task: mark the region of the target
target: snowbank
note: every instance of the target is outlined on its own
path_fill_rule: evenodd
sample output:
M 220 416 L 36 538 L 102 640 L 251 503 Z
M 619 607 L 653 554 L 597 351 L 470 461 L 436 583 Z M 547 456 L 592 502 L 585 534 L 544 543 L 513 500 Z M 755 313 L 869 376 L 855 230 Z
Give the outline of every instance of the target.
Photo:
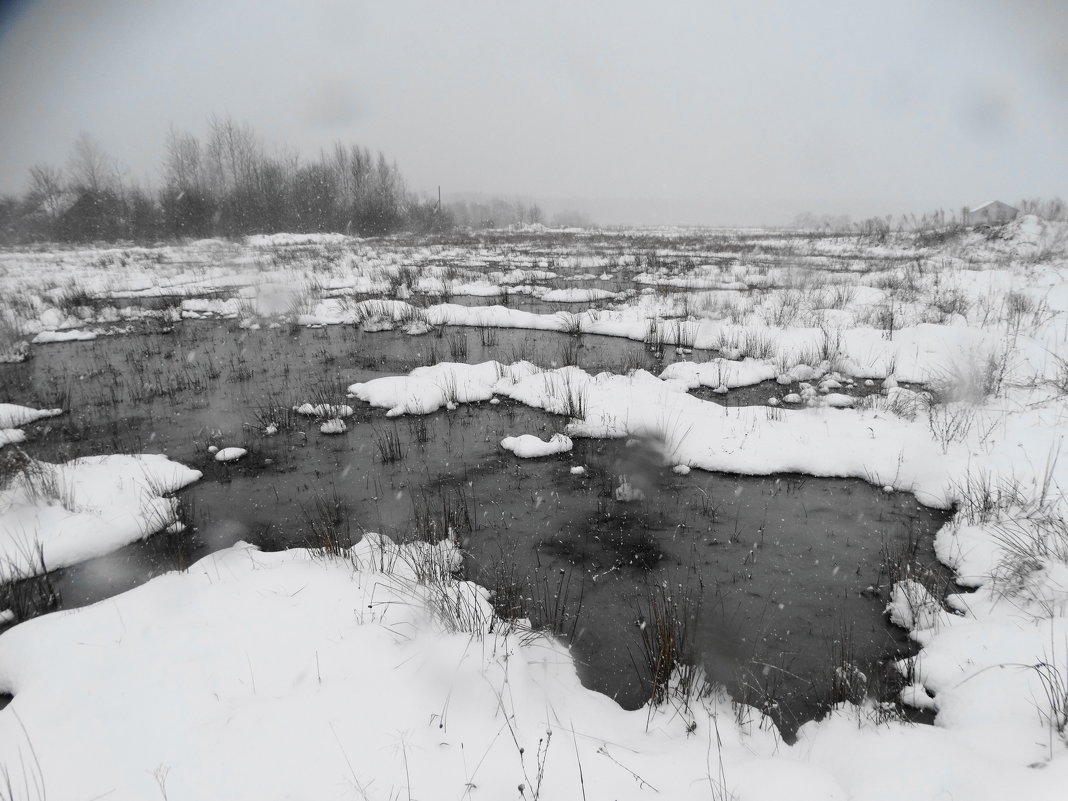
M 0 448 L 10 444 L 15 444 L 24 441 L 26 437 L 25 433 L 20 429 L 0 428 Z
M 168 574 L 103 603 L 26 622 L 0 637 L 0 689 L 15 695 L 7 714 L 0 715 L 0 744 L 16 786 L 38 769 L 51 799 L 98 797 L 143 800 L 165 787 L 169 798 L 320 798 L 465 797 L 474 785 L 487 798 L 527 797 L 608 799 L 652 796 L 676 799 L 741 798 L 753 801 L 796 799 L 1058 798 L 1068 774 L 1068 756 L 1060 755 L 1040 771 L 1016 761 L 1017 753 L 993 753 L 961 742 L 947 729 L 879 721 L 869 712 L 844 705 L 824 721 L 803 726 L 797 746 L 786 746 L 756 709 L 737 707 L 717 693 L 630 713 L 581 685 L 567 650 L 552 640 L 494 618 L 485 590 L 451 577 L 452 544 L 398 546 L 371 533 L 344 559 L 321 559 L 301 549 L 267 554 L 242 543 L 206 558 L 183 573 Z M 889 782 L 885 771 L 903 763 L 910 768 Z
M 351 416 L 354 411 L 351 406 L 340 404 L 312 404 L 306 402 L 293 407 L 293 411 L 299 414 L 307 416 L 313 416 L 323 418 L 343 418 Z
M 546 302 L 579 303 L 584 303 L 617 298 L 617 293 L 606 290 L 593 288 L 563 288 L 544 291 L 539 299 Z
M 6 489 L 0 490 L 0 573 L 12 569 L 31 574 L 41 572 L 35 551 L 39 544 L 48 569 L 63 567 L 104 554 L 170 526 L 177 520 L 178 501 L 165 496 L 199 479 L 201 474 L 158 454 L 85 457 L 61 464 L 32 461 L 16 474 Z
M 171 573 L 98 605 L 31 620 L 0 637 L 0 688 L 16 697 L 0 720 L 0 743 L 17 784 L 33 763 L 12 758 L 33 744 L 50 800 L 106 796 L 116 799 L 149 799 L 165 785 L 169 798 L 318 798 L 464 797 L 474 785 L 485 798 L 514 798 L 521 784 L 527 797 L 574 798 L 619 798 L 652 791 L 672 799 L 705 799 L 719 772 L 709 774 L 708 749 L 727 766 L 729 787 L 754 797 L 790 786 L 792 799 L 844 799 L 847 795 L 829 773 L 776 752 L 785 748 L 754 710 L 751 724 L 739 727 L 728 702 L 715 695 L 694 703 L 692 715 L 665 710 L 626 712 L 609 699 L 582 687 L 567 651 L 552 640 L 494 620 L 484 589 L 448 577 L 449 544 L 397 547 L 384 538 L 368 534 L 347 559 L 322 561 L 300 550 L 264 554 L 243 543 L 204 559 L 184 574 Z
M 64 410 L 58 409 L 41 410 L 15 404 L 5 403 L 0 403 L 0 428 L 17 428 L 40 419 L 61 415 Z
M 92 331 L 80 330 L 67 330 L 65 331 L 42 331 L 37 333 L 31 341 L 34 344 L 40 344 L 75 341 L 85 341 L 97 339 L 97 333 Z
M 445 405 L 447 395 L 456 402 L 483 401 L 497 393 L 528 405 L 575 418 L 567 427 L 569 436 L 647 437 L 659 443 L 668 461 L 702 469 L 763 475 L 789 471 L 819 476 L 856 477 L 916 493 L 925 504 L 946 508 L 955 501 L 954 482 L 970 458 L 961 446 L 942 448 L 932 440 L 928 427 L 920 420 L 909 420 L 875 410 L 820 408 L 785 410 L 772 420 L 763 407 L 728 408 L 687 395 L 688 380 L 662 380 L 640 369 L 625 377 L 606 373 L 594 377 L 574 366 L 545 371 L 525 361 L 510 365 L 488 362 L 478 365 L 443 364 L 415 370 L 406 377 L 388 377 L 350 386 L 348 391 L 357 398 L 387 409 L 389 415 L 430 413 Z M 445 384 L 456 389 L 450 392 L 442 389 Z

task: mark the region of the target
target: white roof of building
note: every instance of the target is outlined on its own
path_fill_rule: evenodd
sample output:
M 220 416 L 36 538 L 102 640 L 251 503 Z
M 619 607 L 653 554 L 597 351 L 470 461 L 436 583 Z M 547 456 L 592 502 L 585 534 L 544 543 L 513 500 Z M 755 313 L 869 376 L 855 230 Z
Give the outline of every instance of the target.
M 1015 211 L 1016 209 L 1010 205 L 998 200 L 992 200 L 971 209 L 972 212 L 979 211 L 984 209 L 995 204 L 1004 206 Z

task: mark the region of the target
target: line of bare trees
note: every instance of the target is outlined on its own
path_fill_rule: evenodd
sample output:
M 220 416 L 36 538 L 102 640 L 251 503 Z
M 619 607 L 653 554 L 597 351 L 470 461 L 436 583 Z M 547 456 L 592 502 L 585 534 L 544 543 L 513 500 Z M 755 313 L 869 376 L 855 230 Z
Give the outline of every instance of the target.
M 82 133 L 75 142 L 67 166 L 36 165 L 30 169 L 29 187 L 22 197 L 0 197 L 0 238 L 8 243 L 43 241 L 150 241 L 181 237 L 238 236 L 256 233 L 297 232 L 341 232 L 364 236 L 384 235 L 402 230 L 441 231 L 452 227 L 450 215 L 432 202 L 410 194 L 396 165 L 360 146 L 339 144 L 308 162 L 291 150 L 269 155 L 251 128 L 227 118 L 211 117 L 206 138 L 171 128 L 166 140 L 159 190 L 126 181 L 124 170 L 92 137 Z
M 790 227 L 809 230 L 842 233 L 857 233 L 870 236 L 887 236 L 891 232 L 930 232 L 965 227 L 966 211 L 938 209 L 918 215 L 913 213 L 870 217 L 856 222 L 847 215 L 815 214 L 808 212 L 796 215 Z M 1068 222 L 1068 205 L 1061 198 L 1030 198 L 1019 201 L 1015 206 L 1021 214 L 1032 214 L 1046 220 Z

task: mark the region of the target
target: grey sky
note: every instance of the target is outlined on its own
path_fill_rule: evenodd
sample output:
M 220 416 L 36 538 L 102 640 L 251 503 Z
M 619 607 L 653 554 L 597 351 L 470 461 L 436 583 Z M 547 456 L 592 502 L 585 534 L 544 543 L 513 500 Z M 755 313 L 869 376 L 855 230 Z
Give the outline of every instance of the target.
M 542 198 L 550 207 L 583 206 L 604 222 L 775 223 L 807 210 L 861 215 L 957 207 L 997 199 L 1068 194 L 1068 3 L 1021 0 L 901 0 L 877 2 L 401 2 L 354 3 L 341 0 L 36 0 L 0 5 L 0 191 L 21 191 L 31 163 L 63 164 L 79 131 L 88 131 L 139 180 L 155 181 L 169 124 L 203 134 L 210 112 L 249 122 L 268 144 L 293 146 L 309 158 L 336 139 L 365 144 L 395 159 L 413 189 L 514 194 Z

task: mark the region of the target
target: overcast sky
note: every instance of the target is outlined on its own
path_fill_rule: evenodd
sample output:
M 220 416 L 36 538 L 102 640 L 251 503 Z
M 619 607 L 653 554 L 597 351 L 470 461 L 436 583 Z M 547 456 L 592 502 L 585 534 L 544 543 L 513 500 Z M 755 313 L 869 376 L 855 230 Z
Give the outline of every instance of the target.
M 203 134 L 211 112 L 250 123 L 267 144 L 294 147 L 310 158 L 337 139 L 378 148 L 397 161 L 411 188 L 423 191 L 498 193 L 539 198 L 551 208 L 582 206 L 602 222 L 777 223 L 803 211 L 845 213 L 857 217 L 1068 193 L 1068 3 L 1058 0 L 902 0 L 871 2 L 579 2 L 350 2 L 346 0 L 0 0 L 0 192 L 22 191 L 31 163 L 63 164 L 79 131 L 88 131 L 140 181 L 156 181 L 168 125 Z

